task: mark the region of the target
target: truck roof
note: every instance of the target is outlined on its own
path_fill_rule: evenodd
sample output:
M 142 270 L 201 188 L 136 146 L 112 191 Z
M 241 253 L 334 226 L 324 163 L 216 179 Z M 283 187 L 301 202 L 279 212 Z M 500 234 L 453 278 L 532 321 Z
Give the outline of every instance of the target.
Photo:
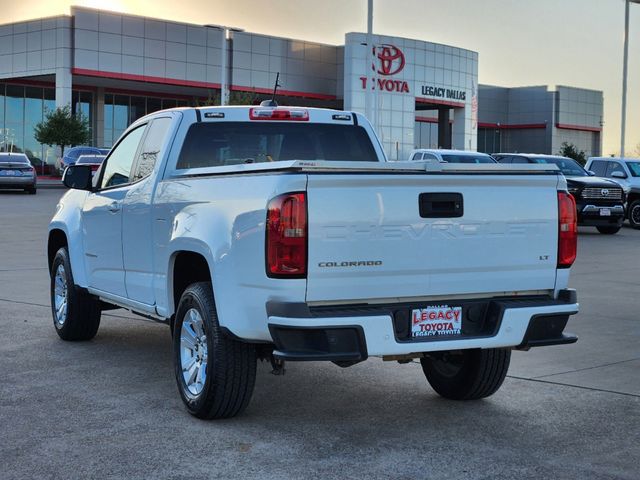
M 204 106 L 195 108 L 202 121 L 257 121 L 264 120 L 293 121 L 319 123 L 352 124 L 357 126 L 362 115 L 355 112 L 323 108 L 299 106 L 289 106 L 285 105 L 279 106 L 241 105 L 232 106 Z
M 440 149 L 422 148 L 418 148 L 413 150 L 413 152 L 421 152 L 438 153 L 443 154 L 466 155 L 489 155 L 482 152 L 463 150 L 451 149 Z
M 530 153 L 519 152 L 513 153 L 498 152 L 500 153 L 492 153 L 492 155 L 518 155 L 527 157 L 548 158 L 553 159 L 551 158 L 559 159 L 557 158 L 567 159 L 571 159 L 570 157 L 566 157 L 561 155 L 546 154 Z

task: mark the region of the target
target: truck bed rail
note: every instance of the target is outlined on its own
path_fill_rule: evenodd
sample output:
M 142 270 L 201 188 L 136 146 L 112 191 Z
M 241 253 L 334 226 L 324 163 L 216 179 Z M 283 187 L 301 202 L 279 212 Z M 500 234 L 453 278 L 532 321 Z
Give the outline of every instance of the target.
M 462 164 L 427 162 L 355 162 L 293 160 L 285 161 L 257 163 L 184 169 L 175 171 L 169 178 L 178 178 L 202 176 L 211 176 L 233 174 L 284 172 L 331 173 L 376 173 L 380 174 L 391 173 L 415 174 L 419 173 L 446 174 L 489 174 L 499 175 L 544 174 L 558 174 L 560 169 L 554 164 Z

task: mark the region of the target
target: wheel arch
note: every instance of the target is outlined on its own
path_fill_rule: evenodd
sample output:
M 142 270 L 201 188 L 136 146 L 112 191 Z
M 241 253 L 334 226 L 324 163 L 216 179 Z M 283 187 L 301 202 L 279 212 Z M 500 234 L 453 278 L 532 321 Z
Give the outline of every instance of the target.
M 54 258 L 58 250 L 63 247 L 68 247 L 68 239 L 66 234 L 61 228 L 55 228 L 51 230 L 50 229 L 48 239 L 47 248 L 48 268 L 50 274 Z
M 212 282 L 212 268 L 206 254 L 196 249 L 181 249 L 173 252 L 170 257 L 167 281 L 168 306 L 172 315 L 176 312 L 178 303 L 183 292 L 189 285 L 196 282 L 205 281 Z
M 629 193 L 627 197 L 627 203 L 629 206 L 633 203 L 638 200 L 640 200 L 640 192 L 633 191 Z

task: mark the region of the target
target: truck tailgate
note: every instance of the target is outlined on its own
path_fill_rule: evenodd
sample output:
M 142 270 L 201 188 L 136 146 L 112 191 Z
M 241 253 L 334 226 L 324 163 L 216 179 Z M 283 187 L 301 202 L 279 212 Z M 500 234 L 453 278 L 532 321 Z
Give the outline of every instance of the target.
M 558 176 L 554 174 L 395 174 L 377 173 L 333 174 L 308 174 L 307 196 L 309 228 L 307 302 L 360 302 L 435 296 L 508 294 L 554 289 L 556 275 L 558 232 L 557 192 Z

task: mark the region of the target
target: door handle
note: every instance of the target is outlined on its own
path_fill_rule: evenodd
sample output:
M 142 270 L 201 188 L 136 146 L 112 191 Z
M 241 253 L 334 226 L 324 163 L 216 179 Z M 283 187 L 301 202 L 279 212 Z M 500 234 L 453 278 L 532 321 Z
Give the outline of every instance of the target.
M 117 213 L 120 209 L 120 203 L 116 201 L 114 201 L 108 206 L 108 210 L 112 213 Z
M 464 212 L 464 202 L 462 193 L 438 193 L 421 193 L 419 196 L 419 213 L 422 218 L 455 218 L 462 217 Z

